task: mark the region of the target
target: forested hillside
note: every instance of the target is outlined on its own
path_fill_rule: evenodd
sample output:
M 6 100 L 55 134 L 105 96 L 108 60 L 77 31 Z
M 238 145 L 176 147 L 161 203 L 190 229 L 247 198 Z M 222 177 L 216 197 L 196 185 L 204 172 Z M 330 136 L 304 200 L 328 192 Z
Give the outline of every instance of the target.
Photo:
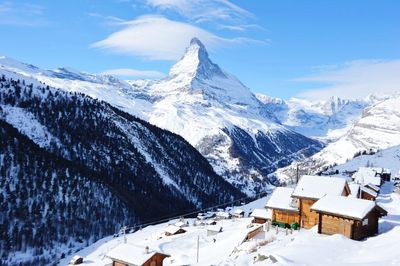
M 50 87 L 27 84 L 22 80 L 14 80 L 1 76 L 0 81 L 0 120 L 2 120 L 1 175 L 1 200 L 3 205 L 1 246 L 7 247 L 3 251 L 3 259 L 19 252 L 25 256 L 31 247 L 35 247 L 35 259 L 40 258 L 40 252 L 55 252 L 54 247 L 68 242 L 67 250 L 80 246 L 76 242 L 90 243 L 100 237 L 114 233 L 124 223 L 143 222 L 229 201 L 242 196 L 240 192 L 215 173 L 207 161 L 189 144 L 182 138 L 168 131 L 162 130 L 109 105 L 81 94 L 64 92 Z M 9 243 L 8 239 L 19 239 L 18 243 Z M 45 228 L 45 236 L 39 229 Z

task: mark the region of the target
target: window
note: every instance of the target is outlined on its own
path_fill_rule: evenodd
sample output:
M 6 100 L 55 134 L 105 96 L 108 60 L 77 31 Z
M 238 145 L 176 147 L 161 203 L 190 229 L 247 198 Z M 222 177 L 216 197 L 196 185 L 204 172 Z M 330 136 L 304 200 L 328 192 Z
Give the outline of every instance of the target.
M 364 226 L 367 226 L 368 224 L 368 218 L 365 218 L 362 222 L 363 227 Z

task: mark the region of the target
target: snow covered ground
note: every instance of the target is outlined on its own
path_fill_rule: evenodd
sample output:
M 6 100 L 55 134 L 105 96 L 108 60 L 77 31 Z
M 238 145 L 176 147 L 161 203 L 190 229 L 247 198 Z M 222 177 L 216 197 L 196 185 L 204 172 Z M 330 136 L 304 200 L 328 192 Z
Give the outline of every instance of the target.
M 304 229 L 287 234 L 281 228 L 278 233 L 272 228 L 267 232 L 262 232 L 250 241 L 243 242 L 246 235 L 253 228 L 248 228 L 251 218 L 244 218 L 219 221 L 217 224 L 223 227 L 223 232 L 213 236 L 207 236 L 206 226 L 192 226 L 193 219 L 189 220 L 190 226 L 186 228 L 187 232 L 180 235 L 167 237 L 161 235 L 168 223 L 148 227 L 127 236 L 127 242 L 144 247 L 148 246 L 153 249 L 157 249 L 172 256 L 164 260 L 164 265 L 180 265 L 184 264 L 195 265 L 264 265 L 268 264 L 281 265 L 400 265 L 400 251 L 398 247 L 398 239 L 400 239 L 400 194 L 393 192 L 394 188 L 393 183 L 385 183 L 376 202 L 388 211 L 388 215 L 380 219 L 379 230 L 379 235 L 360 241 L 351 240 L 341 235 L 334 235 L 330 236 L 317 234 L 316 228 L 308 230 Z M 84 257 L 84 265 L 107 265 L 111 261 L 104 256 L 111 249 L 123 242 L 123 237 L 114 238 L 108 237 L 77 253 Z M 268 199 L 263 198 L 241 207 L 245 211 L 247 216 L 251 209 L 263 207 Z M 198 235 L 200 238 L 199 263 L 196 263 L 196 245 Z M 75 253 L 62 260 L 60 265 L 66 265 Z
M 393 147 L 383 150 L 371 155 L 361 155 L 351 160 L 346 163 L 332 168 L 333 171 L 338 170 L 339 172 L 348 171 L 354 171 L 358 170 L 358 167 L 376 167 L 390 169 L 393 177 L 400 172 L 400 145 L 398 145 Z

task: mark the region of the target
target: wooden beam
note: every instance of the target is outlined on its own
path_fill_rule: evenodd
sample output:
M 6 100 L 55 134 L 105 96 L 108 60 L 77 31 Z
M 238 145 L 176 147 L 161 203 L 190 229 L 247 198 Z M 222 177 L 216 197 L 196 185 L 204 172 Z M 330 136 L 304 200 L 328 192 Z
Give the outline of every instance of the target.
M 318 229 L 318 233 L 321 234 L 322 230 L 322 215 L 320 212 L 319 214 Z

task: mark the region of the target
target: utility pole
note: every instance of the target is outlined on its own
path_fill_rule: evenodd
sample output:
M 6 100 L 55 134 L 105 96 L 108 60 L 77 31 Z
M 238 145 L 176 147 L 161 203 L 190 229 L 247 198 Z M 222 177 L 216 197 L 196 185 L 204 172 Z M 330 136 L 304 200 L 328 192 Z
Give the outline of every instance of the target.
M 124 225 L 121 229 L 123 231 L 124 243 L 125 245 L 127 243 L 126 232 L 127 228 L 128 227 Z
M 199 261 L 199 236 L 198 234 L 197 243 L 197 264 Z
M 297 163 L 296 166 L 296 185 L 298 183 L 299 179 L 299 163 Z

